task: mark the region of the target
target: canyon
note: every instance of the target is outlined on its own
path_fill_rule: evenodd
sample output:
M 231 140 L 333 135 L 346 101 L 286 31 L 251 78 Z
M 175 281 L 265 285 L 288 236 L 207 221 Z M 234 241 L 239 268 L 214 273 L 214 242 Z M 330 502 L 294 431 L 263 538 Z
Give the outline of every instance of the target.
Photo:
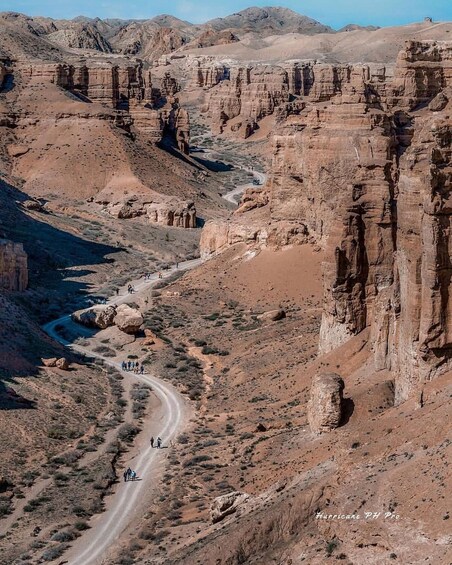
M 439 372 L 450 369 L 449 319 L 449 268 L 442 258 L 449 255 L 448 233 L 449 215 L 447 203 L 451 179 L 450 160 L 451 121 L 448 113 L 452 74 L 451 44 L 411 42 L 401 53 L 388 79 L 385 67 L 307 65 L 309 80 L 302 87 L 303 102 L 282 102 L 278 95 L 285 86 L 288 95 L 300 89 L 289 86 L 289 74 L 277 68 L 278 88 L 268 95 L 278 109 L 277 129 L 273 137 L 272 175 L 266 189 L 267 197 L 256 204 L 260 215 L 266 208 L 267 222 L 259 225 L 238 210 L 231 224 L 210 225 L 203 233 L 201 248 L 205 256 L 237 241 L 258 241 L 271 244 L 277 231 L 279 243 L 283 230 L 287 242 L 299 241 L 301 237 L 325 249 L 324 279 L 324 311 L 320 333 L 319 352 L 328 353 L 371 325 L 374 336 L 376 370 L 394 370 L 397 402 L 406 400 Z M 256 120 L 261 113 L 255 102 L 253 117 L 247 110 L 248 91 L 240 88 L 234 92 L 244 118 Z M 213 113 L 221 116 L 231 96 L 211 93 Z M 239 84 L 238 78 L 230 78 L 233 85 Z M 272 83 L 267 80 L 265 84 L 270 90 Z
M 449 22 L 426 22 L 395 28 L 349 26 L 339 31 L 283 8 L 254 8 L 196 26 L 167 15 L 144 21 L 88 19 L 61 20 L 10 13 L 0 14 L 0 413 L 4 454 L 0 461 L 0 563 L 22 565 L 46 562 L 140 564 L 325 563 L 334 558 L 348 563 L 442 563 L 448 560 L 450 481 L 447 429 L 452 373 L 450 195 L 452 176 L 452 47 Z M 141 483 L 128 498 L 121 469 L 136 465 Z M 169 429 L 161 452 L 148 444 Z

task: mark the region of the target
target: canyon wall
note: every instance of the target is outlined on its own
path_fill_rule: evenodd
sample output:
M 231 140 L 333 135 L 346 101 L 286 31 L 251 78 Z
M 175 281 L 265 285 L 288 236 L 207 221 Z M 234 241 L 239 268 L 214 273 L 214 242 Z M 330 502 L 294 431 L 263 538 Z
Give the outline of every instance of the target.
M 400 54 L 394 71 L 367 65 L 343 66 L 308 64 L 291 65 L 284 76 L 277 72 L 291 98 L 277 109 L 278 126 L 273 137 L 272 175 L 265 189 L 268 219 L 267 232 L 286 229 L 289 243 L 297 242 L 289 234 L 321 246 L 325 253 L 323 269 L 324 298 L 319 353 L 328 353 L 370 325 L 375 370 L 390 369 L 395 377 L 396 402 L 401 402 L 422 389 L 422 384 L 452 366 L 452 302 L 449 297 L 452 270 L 450 232 L 451 199 L 452 85 L 452 43 L 409 42 Z M 254 206 L 247 204 L 251 212 L 237 213 L 228 227 L 210 225 L 202 241 L 205 255 L 234 241 L 231 232 L 240 234 L 237 221 L 251 228 Z M 236 89 L 219 98 L 218 93 L 232 91 L 227 80 L 211 99 L 211 103 L 236 113 L 247 105 L 237 102 Z M 262 108 L 258 100 L 253 108 Z
M 130 116 L 132 127 L 156 143 L 160 142 L 167 132 L 174 137 L 177 146 L 183 153 L 188 154 L 190 133 L 188 111 L 179 107 L 179 101 L 175 95 L 181 88 L 176 79 L 166 72 L 158 87 L 152 83 L 151 72 L 140 63 L 119 65 L 108 62 L 88 64 L 84 62 L 76 64 L 26 62 L 15 65 L 23 79 L 50 83 L 71 92 L 81 100 L 100 104 Z M 118 116 L 119 121 L 124 120 L 124 116 Z
M 208 99 L 205 110 L 212 119 L 214 129 L 221 133 L 229 122 L 232 130 L 247 138 L 258 128 L 258 124 L 262 119 L 279 111 L 283 113 L 288 111 L 288 102 L 295 102 L 295 108 L 299 110 L 304 106 L 297 98 L 301 96 L 311 102 L 324 102 L 330 100 L 356 81 L 356 73 L 362 73 L 364 79 L 372 83 L 376 90 L 384 85 L 388 74 L 392 70 L 376 64 L 361 66 L 324 64 L 313 62 L 296 61 L 279 65 L 258 65 L 252 66 L 230 65 L 207 59 L 195 61 L 192 83 L 208 91 Z
M 286 135 L 275 139 L 274 166 L 270 200 L 271 218 L 301 221 L 326 251 L 324 270 L 324 308 L 320 336 L 320 352 L 330 351 L 368 326 L 372 326 L 376 369 L 391 369 L 396 374 L 396 402 L 402 401 L 451 363 L 449 286 L 451 273 L 449 233 L 450 227 L 451 127 L 448 92 L 452 82 L 452 49 L 450 44 L 410 43 L 399 57 L 393 80 L 383 85 L 379 74 L 376 82 L 365 68 L 354 68 L 328 106 L 309 105 L 302 115 L 289 117 L 285 125 Z M 334 91 L 322 86 L 322 91 Z

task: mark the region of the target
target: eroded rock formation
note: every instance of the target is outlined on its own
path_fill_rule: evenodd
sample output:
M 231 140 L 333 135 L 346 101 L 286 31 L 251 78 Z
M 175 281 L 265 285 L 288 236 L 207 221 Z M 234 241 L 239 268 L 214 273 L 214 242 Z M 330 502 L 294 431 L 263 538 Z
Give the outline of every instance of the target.
M 151 74 L 140 61 L 134 64 L 115 64 L 109 61 L 89 63 L 83 61 L 75 64 L 31 62 L 18 63 L 17 68 L 24 80 L 39 82 L 49 82 L 71 92 L 81 100 L 93 102 L 118 111 L 116 121 L 118 125 L 125 124 L 128 130 L 130 125 L 156 143 L 161 141 L 165 133 L 169 133 L 173 136 L 177 146 L 185 154 L 189 153 L 190 126 L 188 112 L 179 106 L 179 100 L 174 96 L 180 89 L 180 84 L 167 72 L 161 80 L 158 88 L 153 85 Z M 127 116 L 131 117 L 131 124 L 128 123 Z
M 314 377 L 311 388 L 311 393 L 308 405 L 308 419 L 310 427 L 313 432 L 318 434 L 330 431 L 338 427 L 341 422 L 343 411 L 343 397 L 344 383 L 341 377 L 334 373 L 321 373 Z
M 133 197 L 119 202 L 115 202 L 108 204 L 107 209 L 112 216 L 122 219 L 145 216 L 152 222 L 166 226 L 170 226 L 186 228 L 196 228 L 197 224 L 196 208 L 193 202 L 189 201 L 183 201 L 173 198 L 165 200 L 160 196 L 158 201 L 152 202 L 147 202 L 137 197 Z
M 221 521 L 229 515 L 237 512 L 240 507 L 246 503 L 249 498 L 248 494 L 239 491 L 235 491 L 215 498 L 211 507 L 211 519 L 213 524 Z
M 23 291 L 27 288 L 28 282 L 28 276 L 27 255 L 24 251 L 22 244 L 3 239 L 0 239 L 0 290 L 15 291 Z
M 203 254 L 223 248 L 238 240 L 269 244 L 269 235 L 279 229 L 303 234 L 304 240 L 314 242 L 325 249 L 324 276 L 324 309 L 320 337 L 320 352 L 330 351 L 371 325 L 375 369 L 389 369 L 395 373 L 395 402 L 404 401 L 422 385 L 452 365 L 450 278 L 452 274 L 450 232 L 452 109 L 452 44 L 444 42 L 409 42 L 399 57 L 394 71 L 375 66 L 297 65 L 283 82 L 289 93 L 300 93 L 299 102 L 280 106 L 278 113 L 280 124 L 273 138 L 272 176 L 268 185 L 268 224 L 254 224 L 247 216 L 246 207 L 228 224 L 209 225 L 201 241 Z M 230 94 L 220 99 L 219 108 L 231 114 L 242 111 L 241 101 L 222 85 L 213 88 Z
M 378 89 L 378 84 L 383 85 L 388 73 L 386 68 L 376 64 L 361 66 L 325 64 L 313 62 L 305 62 L 297 61 L 280 65 L 258 65 L 254 66 L 226 65 L 213 60 L 198 60 L 195 69 L 194 83 L 210 91 L 207 105 L 205 109 L 211 117 L 218 131 L 222 132 L 229 121 L 233 120 L 231 130 L 239 133 L 244 137 L 251 135 L 263 118 L 278 112 L 301 110 L 304 104 L 295 98 L 300 96 L 312 102 L 322 102 L 329 101 L 348 87 L 352 89 L 361 74 L 363 79 L 374 84 L 374 88 Z M 296 105 L 291 108 L 289 102 Z

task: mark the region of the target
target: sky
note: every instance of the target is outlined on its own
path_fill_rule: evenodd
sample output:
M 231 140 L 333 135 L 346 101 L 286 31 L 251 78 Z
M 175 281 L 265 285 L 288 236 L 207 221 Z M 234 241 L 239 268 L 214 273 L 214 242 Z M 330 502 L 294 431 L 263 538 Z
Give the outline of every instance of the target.
M 25 13 L 32 16 L 41 15 L 56 18 L 71 18 L 81 15 L 91 17 L 133 19 L 143 19 L 166 13 L 194 23 L 202 23 L 212 18 L 225 16 L 251 6 L 281 5 L 320 21 L 336 29 L 349 23 L 384 26 L 405 24 L 423 20 L 427 15 L 437 21 L 452 21 L 452 0 L 288 0 L 272 3 L 268 0 L 261 2 L 254 0 L 225 0 L 213 2 L 212 0 L 167 0 L 165 2 L 150 0 L 0 0 L 0 11 L 12 11 Z

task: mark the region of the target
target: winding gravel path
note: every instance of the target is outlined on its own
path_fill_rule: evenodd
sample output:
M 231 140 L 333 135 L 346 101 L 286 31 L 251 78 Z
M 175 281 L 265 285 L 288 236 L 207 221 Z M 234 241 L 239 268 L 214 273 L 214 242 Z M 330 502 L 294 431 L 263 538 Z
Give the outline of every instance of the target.
M 91 529 L 75 542 L 65 557 L 64 563 L 71 565 L 89 565 L 108 564 L 108 551 L 139 513 L 140 504 L 149 495 L 149 491 L 155 486 L 164 451 L 153 448 L 148 443 L 134 460 L 134 466 L 141 480 L 133 482 L 119 483 L 114 494 L 107 499 L 107 510 L 93 519 Z M 153 435 L 162 437 L 166 446 L 185 426 L 190 411 L 187 401 L 173 386 L 153 375 L 133 375 L 134 379 L 149 385 L 160 401 L 162 416 L 158 424 L 158 431 L 153 431 Z M 56 330 L 74 324 L 70 316 L 66 315 L 43 326 L 44 330 L 49 336 L 75 351 L 100 359 L 106 364 L 121 372 L 120 364 L 79 345 L 68 343 Z M 133 301 L 134 297 L 142 291 L 151 287 L 159 280 L 157 272 L 151 276 L 150 280 L 132 283 L 136 291 L 134 294 L 119 296 L 107 302 L 107 305 L 111 305 Z M 175 272 L 189 270 L 201 264 L 201 258 L 179 263 L 179 268 L 174 267 L 161 273 L 165 279 Z M 131 373 L 123 373 L 127 378 Z
M 236 198 L 237 196 L 243 194 L 247 187 L 253 187 L 262 186 L 266 183 L 267 179 L 267 175 L 258 171 L 253 170 L 248 168 L 242 167 L 242 169 L 253 174 L 255 179 L 259 181 L 259 185 L 255 185 L 252 183 L 248 183 L 238 186 L 227 193 L 222 197 L 227 201 L 237 205 L 238 204 Z

